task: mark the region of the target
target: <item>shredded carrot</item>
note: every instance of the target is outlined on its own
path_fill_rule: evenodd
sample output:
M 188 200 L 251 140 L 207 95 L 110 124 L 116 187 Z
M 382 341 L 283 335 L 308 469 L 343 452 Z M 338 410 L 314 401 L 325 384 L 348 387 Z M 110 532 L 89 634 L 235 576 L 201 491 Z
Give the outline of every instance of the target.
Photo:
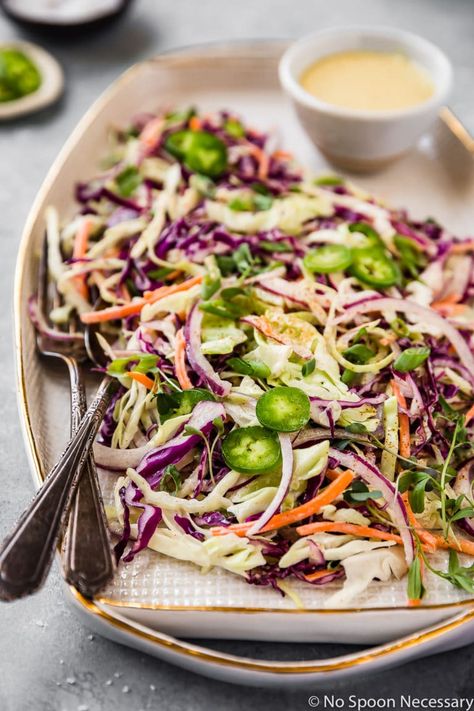
M 437 311 L 446 316 L 454 316 L 459 315 L 465 312 L 467 306 L 458 303 L 463 296 L 458 294 L 453 293 L 440 300 L 431 303 L 431 308 Z
M 283 150 L 277 150 L 271 155 L 276 159 L 292 159 L 294 155 L 290 152 Z
M 184 336 L 183 329 L 180 329 L 176 336 L 175 361 L 175 368 L 176 376 L 180 385 L 183 390 L 191 389 L 193 386 L 187 374 L 185 360 L 185 349 L 186 345 Z
M 73 258 L 78 259 L 83 259 L 87 251 L 89 237 L 90 237 L 92 226 L 92 222 L 86 218 L 81 223 L 75 235 L 73 247 Z M 90 299 L 87 285 L 87 278 L 85 274 L 82 274 L 75 277 L 74 282 L 79 293 L 86 300 Z
M 277 514 L 271 518 L 269 522 L 261 529 L 261 532 L 273 530 L 301 521 L 316 513 L 324 506 L 329 504 L 349 486 L 354 477 L 354 473 L 350 470 L 346 470 L 313 499 L 291 510 Z M 212 535 L 223 535 L 230 532 L 234 533 L 239 536 L 244 536 L 253 523 L 244 523 L 240 524 L 236 524 L 226 527 L 216 527 L 212 529 Z
M 326 568 L 304 576 L 307 581 L 310 582 L 320 579 L 334 573 L 335 569 Z
M 179 292 L 187 290 L 200 283 L 203 277 L 199 275 L 183 282 L 175 285 L 161 287 L 153 291 L 149 292 L 142 298 L 136 299 L 128 304 L 118 306 L 114 306 L 98 311 L 94 311 L 83 313 L 80 317 L 82 322 L 86 324 L 98 323 L 112 320 L 121 319 L 131 315 L 139 314 L 145 305 L 154 303 L 163 298 Z
M 325 521 L 321 521 L 300 526 L 296 529 L 299 534 L 303 536 L 315 533 L 328 532 L 334 532 L 370 538 L 375 538 L 386 541 L 394 541 L 401 544 L 402 540 L 399 535 L 366 526 L 343 522 Z
M 419 607 L 421 604 L 421 599 L 417 598 L 410 598 L 408 601 L 408 606 L 411 607 Z
M 136 371 L 131 371 L 127 374 L 134 380 L 145 386 L 148 390 L 153 391 L 155 390 L 155 382 L 148 377 L 144 374 Z
M 325 476 L 331 481 L 333 481 L 339 477 L 341 473 L 340 471 L 328 468 L 326 471 Z
M 165 276 L 164 279 L 166 281 L 172 281 L 172 280 L 177 278 L 180 276 L 181 272 L 180 270 L 174 270 Z
M 200 118 L 196 116 L 192 116 L 189 121 L 189 128 L 193 131 L 199 131 L 202 127 L 202 123 Z
M 453 244 L 450 248 L 449 252 L 456 254 L 463 254 L 470 251 L 474 251 L 474 240 L 466 240 L 459 243 Z
M 428 531 L 421 526 L 416 518 L 409 501 L 408 492 L 404 492 L 402 495 L 403 502 L 404 502 L 410 524 L 418 535 L 419 539 L 434 551 L 437 547 L 436 538 Z
M 156 117 L 148 122 L 140 133 L 139 140 L 143 147 L 147 148 L 148 150 L 152 150 L 157 144 L 163 130 L 164 125 L 164 121 L 162 117 Z
M 465 420 L 464 422 L 466 426 L 473 418 L 474 416 L 474 403 L 469 409 L 466 414 L 465 416 Z
M 439 535 L 434 536 L 438 548 L 449 549 L 453 549 L 471 556 L 474 556 L 474 541 L 468 541 L 467 539 L 461 538 L 455 539 L 451 537 L 446 540 L 443 536 Z
M 73 250 L 73 257 L 77 259 L 81 259 L 86 255 L 88 247 L 88 243 L 92 228 L 92 222 L 88 219 L 84 219 L 81 223 L 76 233 L 74 241 Z
M 408 414 L 399 411 L 399 423 L 400 445 L 400 455 L 406 458 L 410 457 L 411 452 L 409 422 Z M 392 389 L 397 399 L 399 408 L 407 409 L 407 404 L 404 395 L 402 394 L 398 385 L 393 379 L 391 382 Z
M 254 144 L 249 142 L 248 144 L 251 155 L 257 160 L 258 164 L 258 176 L 259 180 L 264 180 L 267 178 L 269 170 L 269 158 L 265 151 L 260 148 Z

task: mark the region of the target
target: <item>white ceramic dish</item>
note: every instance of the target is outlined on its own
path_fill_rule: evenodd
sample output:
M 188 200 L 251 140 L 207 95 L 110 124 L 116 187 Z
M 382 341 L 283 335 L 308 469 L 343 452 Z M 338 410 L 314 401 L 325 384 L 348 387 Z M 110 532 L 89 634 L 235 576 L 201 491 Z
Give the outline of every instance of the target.
M 450 90 L 452 78 L 452 69 L 449 61 L 439 48 L 421 37 L 408 32 L 392 28 L 347 27 L 328 29 L 300 39 L 291 45 L 282 57 L 279 68 L 280 79 L 284 89 L 291 98 L 298 116 L 309 137 L 336 165 L 364 172 L 376 169 L 399 156 L 413 146 L 434 121 Z M 426 70 L 433 80 L 434 90 L 433 96 L 424 103 L 405 109 L 385 111 L 364 111 L 331 105 L 311 95 L 300 85 L 300 78 L 303 71 L 319 59 L 330 54 L 359 49 L 402 53 Z
M 0 104 L 0 120 L 8 120 L 40 110 L 54 103 L 63 92 L 64 80 L 62 68 L 54 57 L 42 48 L 29 42 L 19 41 L 2 42 L 0 47 L 16 49 L 22 52 L 36 64 L 41 75 L 42 80 L 38 89 L 22 98 Z
M 466 643 L 474 639 L 474 601 L 445 585 L 433 585 L 430 597 L 421 609 L 406 608 L 405 582 L 375 585 L 351 610 L 324 610 L 324 592 L 301 588 L 305 609 L 296 611 L 291 602 L 268 589 L 251 586 L 220 570 L 203 577 L 195 567 L 147 552 L 119 570 L 113 583 L 92 603 L 70 589 L 69 595 L 88 623 L 103 634 L 196 671 L 232 681 L 258 684 L 276 681 L 312 684 L 320 680 L 397 663 L 414 656 Z M 43 212 L 46 204 L 54 203 L 64 215 L 73 210 L 73 183 L 92 174 L 103 151 L 108 125 L 126 123 L 133 111 L 148 111 L 160 105 L 197 104 L 208 110 L 224 107 L 243 114 L 250 122 L 265 128 L 275 125 L 281 129 L 283 144 L 312 167 L 327 172 L 327 166 L 306 140 L 278 86 L 277 65 L 284 47 L 281 43 L 255 43 L 202 48 L 164 56 L 137 65 L 124 74 L 85 115 L 53 165 L 37 197 L 27 221 L 18 258 L 15 305 L 19 403 L 27 447 L 36 483 L 53 462 L 67 438 L 67 389 L 63 371 L 47 367 L 35 354 L 34 332 L 27 315 L 27 298 L 35 289 L 38 249 L 44 234 Z M 474 221 L 474 170 L 466 134 L 449 112 L 433 134 L 425 138 L 419 148 L 376 179 L 359 182 L 418 215 L 432 214 L 462 235 L 469 231 Z M 324 641 L 381 644 L 377 649 L 326 662 L 282 663 L 245 660 L 206 650 L 166 635 L 316 642 Z M 111 478 L 103 477 L 104 496 L 111 490 Z M 406 639 L 393 641 L 402 634 Z

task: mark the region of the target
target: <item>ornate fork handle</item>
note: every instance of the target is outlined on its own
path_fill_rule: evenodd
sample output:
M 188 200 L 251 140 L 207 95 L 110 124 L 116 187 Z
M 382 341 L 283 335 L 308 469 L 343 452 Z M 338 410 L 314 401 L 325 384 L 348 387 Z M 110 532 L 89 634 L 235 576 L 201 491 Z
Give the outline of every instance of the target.
M 48 475 L 34 499 L 21 516 L 12 532 L 3 543 L 0 550 L 0 599 L 12 600 L 32 593 L 40 587 L 50 569 L 56 544 L 69 511 L 71 502 L 78 485 L 82 470 L 113 393 L 117 387 L 117 381 L 105 376 L 76 433 L 70 440 L 60 458 Z
M 92 597 L 106 584 L 113 574 L 114 566 L 98 478 L 93 455 L 89 451 L 73 503 L 63 550 L 62 562 L 65 579 L 87 597 Z M 69 372 L 71 392 L 71 434 L 74 436 L 87 409 L 86 396 L 80 367 L 75 359 L 67 359 Z

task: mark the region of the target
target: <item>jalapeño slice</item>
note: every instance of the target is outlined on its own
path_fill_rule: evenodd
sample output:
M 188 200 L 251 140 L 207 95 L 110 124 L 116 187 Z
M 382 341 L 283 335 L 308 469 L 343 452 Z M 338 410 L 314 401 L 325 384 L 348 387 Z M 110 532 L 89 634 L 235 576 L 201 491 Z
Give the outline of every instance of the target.
M 227 148 L 223 141 L 210 132 L 204 131 L 180 130 L 169 135 L 165 141 L 165 149 L 174 156 L 185 163 L 188 168 L 194 172 L 213 178 L 220 176 L 227 167 Z
M 351 265 L 352 259 L 351 251 L 346 246 L 337 244 L 328 244 L 311 251 L 304 257 L 303 262 L 306 268 L 311 272 L 327 274 L 344 270 Z
M 380 249 L 368 248 L 370 249 L 358 249 L 353 251 L 353 262 L 351 268 L 352 274 L 363 283 L 374 287 L 385 288 L 396 284 L 399 280 L 400 273 L 398 267 L 395 262 L 391 259 Z
M 281 456 L 281 450 L 277 434 L 272 431 L 260 426 L 251 426 L 235 429 L 222 441 L 222 454 L 227 465 L 232 469 L 239 472 L 248 473 L 264 472 L 272 469 L 279 463 Z
M 357 233 L 361 236 L 357 245 L 353 245 L 358 248 L 365 249 L 372 248 L 379 248 L 383 246 L 382 241 L 377 231 L 370 225 L 364 222 L 351 223 L 348 228 L 351 233 Z
M 256 415 L 261 424 L 270 429 L 280 432 L 291 432 L 299 430 L 306 425 L 310 417 L 310 402 L 308 396 L 299 388 L 280 386 L 267 391 L 258 401 L 256 408 Z
M 194 132 L 187 130 L 179 130 L 169 135 L 165 141 L 165 148 L 170 154 L 179 159 L 184 159 L 191 146 L 194 139 Z

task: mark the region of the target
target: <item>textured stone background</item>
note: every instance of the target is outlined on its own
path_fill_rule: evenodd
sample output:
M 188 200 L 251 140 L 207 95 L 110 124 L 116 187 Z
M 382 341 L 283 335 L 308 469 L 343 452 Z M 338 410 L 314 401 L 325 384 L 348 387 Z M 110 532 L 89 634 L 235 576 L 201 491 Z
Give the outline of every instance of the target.
M 138 59 L 180 45 L 231 38 L 287 37 L 338 24 L 384 24 L 418 31 L 441 46 L 451 56 L 455 69 L 455 90 L 450 104 L 474 134 L 474 3 L 470 0 L 253 0 L 172 0 L 137 0 L 130 14 L 108 30 L 73 41 L 43 41 L 62 61 L 67 76 L 67 92 L 60 105 L 41 114 L 0 127 L 0 187 L 2 263 L 0 326 L 0 389 L 0 422 L 1 480 L 0 532 L 3 536 L 33 493 L 18 424 L 12 356 L 11 300 L 14 263 L 20 232 L 35 193 L 55 155 L 86 108 L 121 71 Z M 64 602 L 55 570 L 43 591 L 34 598 L 0 608 L 0 711 L 109 711 L 163 709 L 171 711 L 221 709 L 232 711 L 267 707 L 275 711 L 307 709 L 308 692 L 287 692 L 240 688 L 200 678 L 90 634 Z M 340 696 L 396 698 L 402 693 L 420 697 L 473 696 L 474 647 L 435 657 L 333 689 Z M 331 646 L 319 648 L 222 641 L 214 646 L 227 651 L 285 659 L 342 653 L 343 647 Z M 0 14 L 0 41 L 23 34 Z

